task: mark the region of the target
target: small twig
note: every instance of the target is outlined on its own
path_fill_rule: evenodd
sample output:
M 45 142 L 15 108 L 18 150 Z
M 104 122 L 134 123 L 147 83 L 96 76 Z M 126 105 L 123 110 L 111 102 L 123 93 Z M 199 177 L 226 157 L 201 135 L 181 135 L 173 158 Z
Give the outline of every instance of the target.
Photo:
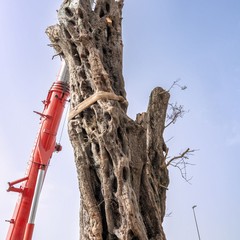
M 190 182 L 192 178 L 191 176 L 191 178 L 187 178 L 187 169 L 186 171 L 187 165 L 194 165 L 192 164 L 186 163 L 185 161 L 181 161 L 175 164 L 169 164 L 172 166 L 178 168 L 180 172 L 183 179 L 190 184 L 191 184 Z M 183 165 L 183 167 L 180 166 Z
M 174 140 L 174 137 L 172 137 L 165 141 L 165 143 L 166 143 L 170 142 L 173 138 Z
M 159 184 L 159 186 L 167 190 L 168 190 L 168 187 L 165 186 L 161 184 Z
M 59 52 L 61 53 L 58 53 L 52 56 L 52 61 L 55 57 L 60 56 L 60 59 L 62 59 L 63 52 Z
M 97 206 L 98 207 L 106 200 L 102 200 Z
M 101 204 L 104 203 L 105 199 L 103 199 L 100 203 L 89 208 L 92 209 L 90 208 L 100 207 Z
M 172 212 L 168 212 L 170 213 L 166 213 L 165 217 L 171 217 L 172 216 Z
M 178 86 L 181 90 L 186 90 L 187 88 L 187 86 L 183 85 L 185 86 L 181 86 L 181 85 L 177 83 L 182 80 L 180 79 L 180 77 L 179 79 L 175 80 L 167 91 L 170 92 L 171 90 L 174 86 Z
M 57 44 L 53 43 L 49 44 L 47 44 L 47 46 L 52 47 L 61 47 Z
M 176 79 L 178 80 L 175 80 L 167 91 L 170 92 L 172 88 L 176 85 L 177 85 L 177 84 L 180 80 L 181 79 Z

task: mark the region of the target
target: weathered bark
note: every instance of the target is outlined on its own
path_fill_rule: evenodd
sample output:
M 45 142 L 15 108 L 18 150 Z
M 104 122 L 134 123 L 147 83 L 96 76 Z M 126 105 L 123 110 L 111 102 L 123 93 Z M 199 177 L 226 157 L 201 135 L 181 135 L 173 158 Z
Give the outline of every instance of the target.
M 169 181 L 164 155 L 166 148 L 163 137 L 164 126 L 169 96 L 169 93 L 160 88 L 156 88 L 152 91 L 147 112 L 138 115 L 135 121 L 126 116 L 127 104 L 122 73 L 122 42 L 121 25 L 123 1 L 107 0 L 98 0 L 93 11 L 90 5 L 90 1 L 82 0 L 65 0 L 58 12 L 59 24 L 48 28 L 47 33 L 54 47 L 65 60 L 68 66 L 70 74 L 71 108 L 69 123 L 69 135 L 74 151 L 81 196 L 80 225 L 80 240 L 91 239 L 97 240 L 104 239 L 120 239 L 124 240 L 137 239 L 143 240 L 147 239 L 164 240 L 165 236 L 162 226 L 165 210 L 166 191 Z M 116 98 L 108 98 L 109 94 L 90 103 L 83 111 L 76 114 L 76 110 L 81 102 L 86 101 L 100 91 L 117 95 Z

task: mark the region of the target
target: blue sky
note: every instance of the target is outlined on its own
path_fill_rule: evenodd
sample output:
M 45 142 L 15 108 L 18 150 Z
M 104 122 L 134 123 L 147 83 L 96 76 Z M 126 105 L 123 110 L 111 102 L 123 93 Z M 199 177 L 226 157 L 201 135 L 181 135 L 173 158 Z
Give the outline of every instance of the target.
M 200 232 L 202 239 L 238 240 L 238 217 L 240 213 L 239 202 L 240 202 L 239 177 L 240 167 L 238 150 L 240 146 L 240 116 L 238 103 L 240 99 L 240 2 L 236 0 L 204 0 L 200 1 L 192 0 L 125 0 L 123 24 L 124 42 L 124 74 L 129 105 L 129 115 L 134 118 L 136 113 L 145 111 L 151 89 L 158 85 L 167 88 L 177 79 L 181 79 L 181 84 L 189 87 L 184 92 L 174 87 L 170 102 L 177 102 L 190 111 L 173 126 L 166 129 L 165 138 L 175 137 L 168 143 L 171 150 L 170 154 L 174 155 L 188 147 L 200 150 L 190 159 L 195 165 L 188 168 L 189 177 L 193 176 L 191 185 L 183 181 L 177 169 L 170 168 L 171 182 L 169 188 L 167 202 L 167 212 L 172 215 L 165 219 L 164 225 L 168 240 L 198 240 L 191 206 L 197 205 L 196 211 Z M 57 22 L 56 11 L 62 1 L 10 1 L 3 0 L 0 12 L 0 27 L 1 31 L 0 50 L 2 54 L 0 61 L 1 65 L 0 77 L 2 86 L 1 90 L 0 149 L 1 153 L 0 168 L 0 238 L 5 239 L 8 226 L 3 220 L 11 218 L 17 197 L 16 193 L 6 193 L 7 182 L 23 177 L 38 128 L 39 118 L 31 111 L 42 110 L 41 100 L 45 98 L 49 88 L 56 77 L 60 64 L 59 60 L 52 60 L 53 50 L 46 46 L 49 42 L 44 32 L 46 27 Z M 62 139 L 63 151 L 53 157 L 44 186 L 37 215 L 34 239 L 78 239 L 78 213 L 79 197 L 76 174 L 72 151 L 65 128 Z

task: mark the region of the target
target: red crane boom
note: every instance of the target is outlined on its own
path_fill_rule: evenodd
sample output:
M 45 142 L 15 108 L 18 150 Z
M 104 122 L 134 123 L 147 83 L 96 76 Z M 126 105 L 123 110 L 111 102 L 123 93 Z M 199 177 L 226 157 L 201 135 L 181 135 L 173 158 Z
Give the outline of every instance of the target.
M 31 240 L 33 232 L 36 213 L 40 194 L 46 173 L 53 151 L 60 151 L 62 147 L 58 144 L 56 144 L 56 137 L 64 109 L 65 104 L 69 95 L 69 90 L 67 81 L 68 73 L 64 63 L 59 73 L 57 81 L 53 84 L 48 93 L 46 100 L 43 101 L 44 109 L 42 113 L 35 112 L 41 116 L 40 127 L 30 160 L 26 175 L 24 178 L 8 183 L 9 185 L 8 191 L 18 192 L 19 196 L 12 219 L 9 221 L 10 225 L 6 240 Z M 15 185 L 21 183 L 21 187 L 16 187 Z

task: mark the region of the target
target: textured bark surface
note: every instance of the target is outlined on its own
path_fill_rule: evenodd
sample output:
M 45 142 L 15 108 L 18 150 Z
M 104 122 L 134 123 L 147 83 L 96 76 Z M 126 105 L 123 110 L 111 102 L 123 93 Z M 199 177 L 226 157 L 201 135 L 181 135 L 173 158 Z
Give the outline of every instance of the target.
M 115 99 L 104 97 L 92 102 L 82 111 L 76 114 L 70 119 L 68 124 L 70 140 L 73 146 L 81 196 L 80 223 L 80 239 L 84 240 L 119 239 L 125 240 L 136 239 L 143 240 L 148 239 L 165 240 L 162 224 L 165 213 L 166 190 L 169 183 L 164 154 L 166 150 L 163 135 L 166 113 L 169 97 L 169 93 L 159 87 L 154 89 L 151 94 L 147 111 L 138 115 L 135 121 L 126 116 L 127 101 L 123 101 L 126 97 L 122 72 L 122 42 L 121 25 L 123 1 L 107 0 L 98 0 L 93 10 L 88 0 L 65 0 L 58 12 L 59 24 L 49 27 L 46 31 L 56 51 L 65 59 L 70 72 L 71 112 L 75 112 L 80 103 L 87 101 L 95 94 L 99 92 L 107 92 L 120 97 Z

